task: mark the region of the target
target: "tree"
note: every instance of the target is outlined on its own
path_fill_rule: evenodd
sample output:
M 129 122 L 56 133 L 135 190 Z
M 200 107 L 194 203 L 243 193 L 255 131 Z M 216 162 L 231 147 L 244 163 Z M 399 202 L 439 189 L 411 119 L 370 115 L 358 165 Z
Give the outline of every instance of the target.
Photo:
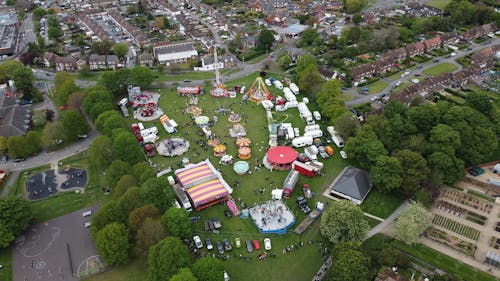
M 114 129 L 121 128 L 125 128 L 125 123 L 123 118 L 119 112 L 115 110 L 111 110 L 101 113 L 95 121 L 96 128 L 100 131 L 107 136 L 111 136 Z
M 420 154 L 416 152 L 406 149 L 398 151 L 394 152 L 394 157 L 396 157 L 401 165 L 401 176 L 402 180 L 401 187 L 402 192 L 406 195 L 411 195 L 416 193 L 427 179 L 427 176 L 429 172 L 425 158 Z
M 85 96 L 85 93 L 81 92 L 74 92 L 69 96 L 67 101 L 68 109 L 73 110 L 83 115 L 82 108 Z
M 344 0 L 346 9 L 348 13 L 352 14 L 353 13 L 359 12 L 364 6 L 365 5 L 365 1 L 363 0 Z
M 315 65 L 309 65 L 309 66 L 305 68 L 302 72 L 298 73 L 298 77 L 300 77 L 298 80 L 298 85 L 300 88 L 302 92 L 311 92 L 315 93 L 316 92 L 320 89 L 321 83 L 322 81 L 323 83 L 323 78 Z
M 116 222 L 122 224 L 126 222 L 126 218 L 117 201 L 111 200 L 99 209 L 95 215 L 93 216 L 92 221 L 91 232 L 94 238 L 95 239 L 98 232 L 102 229 L 107 225 Z
M 311 65 L 314 65 L 316 69 L 317 67 L 316 59 L 312 56 L 308 54 L 304 54 L 306 55 L 303 55 L 298 58 L 296 70 L 299 77 L 301 72 L 302 73 L 305 69 Z
M 355 135 L 357 130 L 359 129 L 360 125 L 358 118 L 355 116 L 350 112 L 346 111 L 339 117 L 337 119 L 334 124 L 334 128 L 343 139 L 346 140 Z
M 404 210 L 394 223 L 395 229 L 395 238 L 407 244 L 416 244 L 421 233 L 431 225 L 432 215 L 419 203 L 410 203 L 408 207 Z
M 33 73 L 30 68 L 22 66 L 17 68 L 12 72 L 11 77 L 17 89 L 23 92 L 23 96 L 26 100 L 31 98 L 31 91 L 34 80 Z
M 218 281 L 223 279 L 224 271 L 224 265 L 220 259 L 209 258 L 203 258 L 199 259 L 193 264 L 192 269 L 193 273 L 196 277 L 198 281 Z
M 102 89 L 93 89 L 88 92 L 84 99 L 83 107 L 85 112 L 88 114 L 91 119 L 95 121 L 98 116 L 102 113 L 106 111 L 113 110 L 114 108 L 113 99 L 109 91 Z
M 464 161 L 452 155 L 447 154 L 443 152 L 438 151 L 431 154 L 428 158 L 429 165 L 431 172 L 431 180 L 436 183 L 441 184 L 452 184 L 461 179 L 462 179 L 465 174 L 464 170 L 465 166 Z
M 141 148 L 137 143 L 135 136 L 129 132 L 121 133 L 114 138 L 113 145 L 113 154 L 116 159 L 122 160 L 132 165 L 140 162 L 143 158 L 143 152 Z
M 56 15 L 52 15 L 47 17 L 47 21 L 48 29 L 47 34 L 50 40 L 58 41 L 60 37 L 62 37 L 64 33 L 63 32 L 60 27 L 59 22 L 59 21 Z
M 293 62 L 291 57 L 287 54 L 286 53 L 282 53 L 279 58 L 278 61 L 278 63 L 281 69 L 285 70 L 289 68 L 292 63 Z
M 130 69 L 125 68 L 114 71 L 106 72 L 102 75 L 100 81 L 99 79 L 99 84 L 103 86 L 111 93 L 114 98 L 119 98 L 126 95 L 128 87 L 130 83 Z
M 417 130 L 417 132 L 422 134 L 425 136 L 429 136 L 430 132 L 433 127 L 439 123 L 439 113 L 436 107 L 428 105 L 422 104 L 423 105 L 414 106 L 410 107 L 407 112 L 408 118 L 415 126 Z
M 160 213 L 164 213 L 167 209 L 171 207 L 176 197 L 175 192 L 169 186 L 168 180 L 164 177 L 159 178 L 155 177 L 154 178 L 150 178 L 144 182 L 141 186 L 144 190 L 144 197 L 146 202 L 152 204 L 160 210 Z
M 7 143 L 8 150 L 10 158 L 24 158 L 28 156 L 29 154 L 29 149 L 25 144 L 25 139 L 21 136 L 12 136 L 8 138 Z
M 130 83 L 135 86 L 138 86 L 144 89 L 145 89 L 149 88 L 155 77 L 154 74 L 149 68 L 141 66 L 136 66 L 130 70 Z
M 362 15 L 358 12 L 354 14 L 352 18 L 352 22 L 356 24 L 357 26 L 362 20 Z
M 272 31 L 267 29 L 262 29 L 264 30 L 261 30 L 258 36 L 257 43 L 257 48 L 261 50 L 266 52 L 270 52 L 272 48 L 273 44 L 275 40 L 274 35 Z
M 12 196 L 0 197 L 0 248 L 7 247 L 15 238 L 26 230 L 32 224 L 34 217 L 33 212 L 30 204 L 25 200 L 19 197 Z
M 114 160 L 108 168 L 106 174 L 106 183 L 107 183 L 109 187 L 115 187 L 119 179 L 123 176 L 131 173 L 131 168 L 129 164 L 128 163 L 121 160 Z
M 188 213 L 187 213 L 186 209 L 182 208 L 178 208 L 172 207 L 167 210 L 162 217 L 162 221 L 166 228 L 169 233 L 173 236 L 181 238 L 186 238 L 190 237 L 192 233 L 191 226 Z
M 90 130 L 89 126 L 85 119 L 78 113 L 69 109 L 65 114 L 65 116 L 62 122 L 62 125 L 64 129 L 65 135 L 68 140 L 76 140 L 81 135 L 87 134 Z
M 316 29 L 310 28 L 309 28 L 302 33 L 300 37 L 299 46 L 306 47 L 312 46 L 316 46 L 322 43 L 322 40 L 318 33 Z
M 186 246 L 178 238 L 172 237 L 168 237 L 151 247 L 148 256 L 148 281 L 162 281 L 167 280 L 175 274 L 178 268 L 186 267 L 190 264 L 189 252 Z
M 138 231 L 147 218 L 157 219 L 160 218 L 160 213 L 158 209 L 153 205 L 149 204 L 135 209 L 129 214 L 128 219 L 128 225 L 129 227 L 134 233 Z
M 90 163 L 96 167 L 100 169 L 104 169 L 111 164 L 112 160 L 112 143 L 110 138 L 106 136 L 97 136 L 93 141 L 88 150 L 89 154 Z
M 349 201 L 345 200 L 333 202 L 331 207 L 324 212 L 322 216 L 320 228 L 321 234 L 332 243 L 339 243 L 351 241 L 360 241 L 365 238 L 367 233 L 370 228 L 364 216 L 364 214 L 360 207 L 355 205 Z
M 137 186 L 138 183 L 136 178 L 132 175 L 126 174 L 128 175 L 123 175 L 117 183 L 113 190 L 113 194 L 117 197 L 119 197 L 123 195 L 128 189 L 132 187 Z
M 134 178 L 138 179 L 140 184 L 144 183 L 147 179 L 151 178 L 156 177 L 156 173 L 151 166 L 144 162 L 139 162 L 132 167 L 133 172 L 131 173 L 136 177 Z
M 41 132 L 37 131 L 29 131 L 25 137 L 24 140 L 24 144 L 26 147 L 27 151 L 29 155 L 37 154 L 39 152 L 43 149 L 42 134 Z
M 438 152 L 442 152 L 449 155 L 455 155 L 455 151 L 460 145 L 460 134 L 451 127 L 447 125 L 443 124 L 439 124 L 432 128 L 430 136 L 429 141 L 432 151 Z
M 337 120 L 340 116 L 346 112 L 344 102 L 341 98 L 342 93 L 340 83 L 337 79 L 332 79 L 323 84 L 321 88 L 317 95 L 317 101 L 322 111 L 324 117 L 326 117 L 333 121 Z
M 119 198 L 118 202 L 122 210 L 127 218 L 132 210 L 143 206 L 147 203 L 146 202 L 142 193 L 143 189 L 138 187 L 131 187 Z
M 387 193 L 401 186 L 402 180 L 401 174 L 402 170 L 401 164 L 396 157 L 382 156 L 377 158 L 374 166 L 372 168 L 370 174 L 373 182 L 375 186 L 378 190 L 382 192 Z
M 132 247 L 130 240 L 130 235 L 128 230 L 125 225 L 120 223 L 114 222 L 107 225 L 101 230 L 97 233 L 95 241 L 96 247 L 101 255 L 108 263 L 113 265 L 124 264 L 128 262 L 130 255 Z
M 7 137 L 4 136 L 0 136 L 0 154 L 3 155 L 6 153 L 8 146 L 8 144 Z
M 370 125 L 365 125 L 360 129 L 355 137 L 349 138 L 345 144 L 344 149 L 349 156 L 350 154 L 350 158 L 355 159 L 359 164 L 359 166 L 365 169 L 370 169 L 373 165 L 378 157 L 387 155 L 388 153 L 383 144 L 378 140 L 376 135 Z
M 169 281 L 198 281 L 191 271 L 190 272 L 189 268 L 180 268 L 178 272 L 169 279 Z
M 59 122 L 50 122 L 45 125 L 45 126 L 43 130 L 43 143 L 49 147 L 49 149 L 53 149 L 56 148 L 57 144 L 65 140 L 64 128 L 62 124 Z
M 490 97 L 484 94 L 472 92 L 470 94 L 468 93 L 466 97 L 466 101 L 468 105 L 480 112 L 486 115 L 488 115 L 491 111 L 493 109 L 493 105 L 490 99 Z
M 105 40 L 96 42 L 92 45 L 91 50 L 92 53 L 102 55 L 106 55 L 110 54 L 112 46 L 112 42 L 106 39 Z
M 138 229 L 136 237 L 137 246 L 140 252 L 141 252 L 145 255 L 147 254 L 150 247 L 156 244 L 167 236 L 167 232 L 159 219 L 153 219 L 149 217 L 144 220 L 144 221 L 140 228 Z
M 74 78 L 70 73 L 63 71 L 59 72 L 57 72 L 54 77 L 55 91 L 55 95 L 58 100 L 63 104 L 67 104 L 70 95 L 78 91 L 79 89 L 75 82 Z
M 121 58 L 125 57 L 127 55 L 128 51 L 128 45 L 125 43 L 116 43 L 115 45 L 114 43 L 113 50 L 114 54 Z
M 325 280 L 330 281 L 367 281 L 371 280 L 371 277 L 369 269 L 369 259 L 361 252 L 357 250 L 345 247 L 334 255 L 332 267 L 331 267 L 326 276 Z

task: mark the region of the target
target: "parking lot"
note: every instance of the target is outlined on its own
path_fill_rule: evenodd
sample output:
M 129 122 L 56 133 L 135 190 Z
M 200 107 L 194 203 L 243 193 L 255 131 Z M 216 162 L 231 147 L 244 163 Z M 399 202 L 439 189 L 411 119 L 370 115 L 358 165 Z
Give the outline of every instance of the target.
M 93 214 L 98 210 L 96 206 L 71 213 L 33 226 L 22 236 L 17 238 L 16 243 L 13 247 L 13 281 L 30 281 L 35 280 L 39 281 L 74 280 L 79 280 L 78 276 L 83 277 L 87 271 L 97 272 L 103 267 L 99 258 L 94 244 L 90 235 L 90 229 L 84 227 L 84 223 L 90 221 L 93 215 L 84 217 L 81 213 L 91 210 Z

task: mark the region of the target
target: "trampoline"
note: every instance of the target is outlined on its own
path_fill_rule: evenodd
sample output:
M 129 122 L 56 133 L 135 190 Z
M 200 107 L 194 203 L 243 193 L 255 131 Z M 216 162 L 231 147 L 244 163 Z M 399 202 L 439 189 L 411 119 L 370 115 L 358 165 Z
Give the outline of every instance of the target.
M 249 164 L 245 161 L 239 161 L 234 164 L 233 169 L 238 175 L 243 175 L 247 173 L 249 169 Z

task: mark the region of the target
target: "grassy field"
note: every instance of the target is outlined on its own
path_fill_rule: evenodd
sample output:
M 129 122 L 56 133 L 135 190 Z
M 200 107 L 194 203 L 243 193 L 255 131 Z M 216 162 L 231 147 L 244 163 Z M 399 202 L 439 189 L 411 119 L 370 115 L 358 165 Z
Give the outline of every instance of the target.
M 421 244 L 413 245 L 412 246 L 404 244 L 398 241 L 392 241 L 393 245 L 397 248 L 419 259 L 424 260 L 433 265 L 453 275 L 457 280 L 480 281 L 494 281 L 498 280 L 493 276 L 474 268 L 451 257 L 434 250 Z
M 146 260 L 142 258 L 137 258 L 130 263 L 121 266 L 115 267 L 103 273 L 86 278 L 82 279 L 82 281 L 121 281 L 125 280 L 130 281 L 142 281 L 147 280 L 147 267 Z
M 205 149 L 196 143 L 207 141 L 204 136 L 200 136 L 201 130 L 194 125 L 190 115 L 183 113 L 190 98 L 178 96 L 174 89 L 160 89 L 161 96 L 159 104 L 165 113 L 179 124 L 178 132 L 172 135 L 167 134 L 159 122 L 144 122 L 145 127 L 157 126 L 160 132 L 158 136 L 162 139 L 172 136 L 184 137 L 190 142 L 191 146 L 188 154 L 177 157 L 156 156 L 151 159 L 156 169 L 161 170 L 171 166 L 174 170 L 181 167 L 182 157 L 188 157 L 193 164 L 209 158 L 213 165 L 220 170 L 227 183 L 235 188 L 231 197 L 251 205 L 271 199 L 271 190 L 277 187 L 281 188 L 288 171 L 269 171 L 263 167 L 260 171 L 255 169 L 256 163 L 261 163 L 268 145 L 267 121 L 263 107 L 253 102 L 243 102 L 240 95 L 234 99 L 216 99 L 207 94 L 199 98 L 198 105 L 204 115 L 212 119 L 217 109 L 223 107 L 239 113 L 242 118 L 240 123 L 244 125 L 251 140 L 252 157 L 249 161 L 252 173 L 240 177 L 234 173 L 232 165 L 226 166 L 219 164 L 219 159 L 214 156 L 212 148 Z M 289 234 L 282 236 L 260 234 L 251 219 L 225 218 L 223 212 L 227 208 L 222 205 L 216 205 L 194 214 L 201 217 L 200 222 L 193 225 L 194 233 L 199 234 L 202 239 L 209 237 L 215 242 L 226 238 L 233 241 L 236 236 L 242 240 L 271 238 L 276 258 L 270 258 L 262 262 L 257 261 L 258 252 L 249 254 L 243 249 L 235 249 L 226 263 L 226 269 L 233 280 L 285 280 L 296 281 L 310 279 L 321 265 L 322 255 L 316 244 L 306 246 L 283 256 L 282 251 L 286 246 L 309 240 L 317 241 L 323 239 L 319 233 L 319 219 L 300 237 L 294 234 Z M 328 202 L 321 194 L 348 162 L 340 157 L 335 146 L 335 154 L 327 160 L 320 159 L 324 166 L 324 176 L 310 178 L 300 177 L 294 195 L 285 203 L 296 216 L 297 225 L 306 217 L 296 206 L 295 201 L 296 197 L 302 194 L 301 185 L 309 183 L 315 196 L 308 202 L 311 208 L 316 201 Z M 144 278 L 145 265 L 135 261 L 131 266 L 115 268 L 106 273 L 89 278 L 90 281 L 109 280 L 125 280 L 132 281 L 139 280 L 137 276 Z M 211 126 L 211 131 L 226 145 L 228 154 L 237 156 L 237 147 L 234 139 L 229 137 L 229 129 L 232 124 L 228 120 L 229 115 L 218 114 L 218 123 Z M 286 112 L 273 113 L 273 118 L 278 121 L 291 123 L 293 127 L 299 127 L 302 133 L 306 122 L 300 118 L 297 110 L 290 110 Z M 212 218 L 219 218 L 223 224 L 220 234 L 206 233 L 203 228 L 203 221 Z M 244 78 L 229 82 L 226 86 L 246 85 L 248 89 L 258 74 L 255 73 Z M 275 96 L 282 93 L 272 86 L 269 91 Z M 310 111 L 319 109 L 315 104 L 309 103 Z M 274 73 L 268 75 L 278 79 L 284 77 Z M 326 127 L 330 123 L 319 121 L 320 126 Z M 239 253 L 251 260 L 239 259 Z M 205 92 L 209 93 L 210 87 L 205 87 Z M 137 122 L 131 118 L 127 122 L 132 123 Z M 239 186 L 234 185 L 239 180 Z
M 389 84 L 386 82 L 382 80 L 379 80 L 375 82 L 367 85 L 369 95 L 370 94 L 375 94 L 380 92 L 386 88 Z
M 97 71 L 99 72 L 91 72 L 85 75 L 83 75 L 80 73 L 75 73 L 74 75 L 75 79 L 82 80 L 91 81 L 95 81 L 99 80 L 103 72 Z
M 405 83 L 402 83 L 398 86 L 393 89 L 392 92 L 395 93 L 400 91 L 410 86 L 411 84 L 407 82 L 403 82 Z
M 456 65 L 449 63 L 442 63 L 435 66 L 422 71 L 423 74 L 429 76 L 437 76 L 443 73 L 456 71 L 458 69 Z
M 366 212 L 383 219 L 387 218 L 390 214 L 400 206 L 404 200 L 402 197 L 397 197 L 396 195 L 379 193 L 381 192 L 373 189 L 368 196 L 364 201 L 361 206 L 362 210 Z
M 13 273 L 12 269 L 12 256 L 11 249 L 12 248 L 9 247 L 5 248 L 0 248 L 0 264 L 4 265 L 3 269 L 0 269 L 0 280 L 4 280 L 8 281 L 13 280 L 12 278 Z

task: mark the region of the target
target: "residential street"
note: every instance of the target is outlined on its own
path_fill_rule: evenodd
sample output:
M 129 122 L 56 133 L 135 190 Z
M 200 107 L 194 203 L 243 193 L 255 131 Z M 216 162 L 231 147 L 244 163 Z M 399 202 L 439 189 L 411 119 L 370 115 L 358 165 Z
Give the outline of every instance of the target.
M 409 70 L 410 74 L 404 78 L 395 79 L 394 82 L 386 78 L 383 80 L 390 83 L 383 91 L 376 93 L 368 95 L 362 95 L 358 93 L 356 87 L 351 88 L 345 92 L 353 94 L 355 97 L 354 99 L 346 102 L 346 106 L 353 106 L 353 105 L 366 103 L 371 101 L 371 97 L 383 95 L 381 94 L 389 95 L 396 86 L 397 81 L 401 81 L 401 83 L 407 82 L 412 83 L 410 80 L 417 74 L 422 75 L 422 72 L 426 70 L 442 63 L 450 63 L 456 65 L 459 71 L 462 67 L 457 61 L 456 63 L 456 59 L 478 51 L 487 47 L 495 45 L 500 43 L 500 38 L 493 38 L 490 43 L 482 45 L 483 44 L 473 44 L 472 49 L 469 51 L 462 52 L 457 54 L 456 56 L 447 58 L 443 57 L 439 58 L 439 62 L 434 62 L 429 64 L 423 65 L 421 69 Z

